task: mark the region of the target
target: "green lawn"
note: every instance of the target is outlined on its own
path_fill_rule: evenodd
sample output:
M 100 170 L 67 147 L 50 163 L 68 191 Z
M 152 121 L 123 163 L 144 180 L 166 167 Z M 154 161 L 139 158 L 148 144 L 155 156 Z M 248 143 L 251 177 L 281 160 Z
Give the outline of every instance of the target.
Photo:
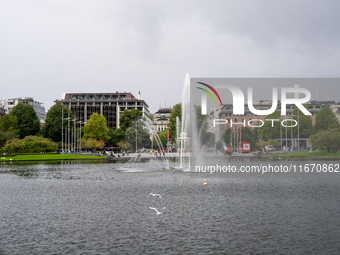
M 276 157 L 296 157 L 300 156 L 304 157 L 306 156 L 310 157 L 325 156 L 340 157 L 340 152 L 336 153 L 337 152 L 330 152 L 330 153 L 323 151 L 319 152 L 314 151 L 312 152 L 295 153 L 291 154 L 271 155 L 267 155 L 265 156 Z
M 99 156 L 78 155 L 75 154 L 40 154 L 36 155 L 18 155 L 11 157 L 12 156 L 3 157 L 5 156 L 0 156 L 0 162 L 7 161 L 23 161 L 21 160 L 30 161 L 34 161 L 53 160 L 70 160 L 89 159 L 106 159 L 106 156 L 99 157 Z

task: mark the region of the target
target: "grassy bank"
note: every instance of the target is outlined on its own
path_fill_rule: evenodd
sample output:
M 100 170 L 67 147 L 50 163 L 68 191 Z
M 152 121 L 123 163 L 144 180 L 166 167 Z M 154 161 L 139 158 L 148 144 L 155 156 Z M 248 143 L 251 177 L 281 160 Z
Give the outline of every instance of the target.
M 318 152 L 314 151 L 312 152 L 308 152 L 296 153 L 288 154 L 270 155 L 262 155 L 265 157 L 339 157 L 340 159 L 340 152 L 331 152 L 329 153 L 324 151 Z
M 106 159 L 106 156 L 101 157 L 97 156 L 80 155 L 74 154 L 39 154 L 35 155 L 17 155 L 12 157 L 10 156 L 4 157 L 0 157 L 0 162 L 11 161 L 40 161 L 59 160 L 83 160 L 92 159 L 90 160 L 97 159 Z

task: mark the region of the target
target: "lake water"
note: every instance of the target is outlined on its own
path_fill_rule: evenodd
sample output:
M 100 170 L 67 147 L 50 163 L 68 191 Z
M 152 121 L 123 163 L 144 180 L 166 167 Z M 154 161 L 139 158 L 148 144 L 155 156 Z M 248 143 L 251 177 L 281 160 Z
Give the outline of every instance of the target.
M 208 183 L 205 188 L 201 176 L 178 171 L 149 167 L 147 163 L 139 163 L 142 170 L 122 171 L 125 165 L 116 163 L 81 162 L 72 161 L 56 164 L 0 164 L 0 254 L 340 254 L 340 173 L 243 174 L 234 174 L 219 176 L 204 176 Z M 164 214 L 158 215 L 148 207 L 161 208 L 165 206 Z M 148 196 L 150 192 L 161 194 L 162 198 Z

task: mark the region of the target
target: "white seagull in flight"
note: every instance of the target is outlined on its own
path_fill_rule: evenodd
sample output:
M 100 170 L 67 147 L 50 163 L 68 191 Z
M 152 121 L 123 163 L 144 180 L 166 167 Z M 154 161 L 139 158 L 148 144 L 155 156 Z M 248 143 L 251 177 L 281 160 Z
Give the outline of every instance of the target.
M 155 196 L 159 196 L 160 200 L 161 199 L 161 195 L 159 194 L 150 193 L 147 197 L 151 196 L 149 195 Z
M 157 214 L 157 215 L 162 214 L 164 214 L 156 208 L 152 207 L 149 207 L 149 209 L 155 210 Z M 163 210 L 167 207 L 164 207 L 160 210 Z

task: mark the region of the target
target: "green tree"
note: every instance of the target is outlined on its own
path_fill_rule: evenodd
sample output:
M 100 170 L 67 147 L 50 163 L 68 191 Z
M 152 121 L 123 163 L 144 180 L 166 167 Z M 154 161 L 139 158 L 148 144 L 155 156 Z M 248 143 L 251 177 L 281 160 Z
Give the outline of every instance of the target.
M 69 121 L 65 119 L 68 118 L 68 114 L 70 114 L 70 119 L 73 120 L 74 116 L 72 112 L 68 107 L 59 103 L 52 106 L 47 113 L 45 121 L 45 125 L 42 128 L 42 134 L 45 138 L 49 138 L 56 142 L 61 142 L 62 138 L 62 131 L 64 131 L 68 126 Z M 70 121 L 70 127 L 74 126 L 73 122 Z M 64 120 L 62 123 L 62 118 L 64 118 Z
M 248 142 L 250 143 L 252 139 L 252 132 L 251 128 L 247 127 L 241 127 L 242 133 L 242 137 L 241 141 L 244 142 Z
M 6 115 L 1 118 L 0 119 L 0 130 L 4 131 L 5 132 L 12 132 L 17 134 L 19 133 L 18 124 L 17 118 L 14 116 L 6 114 Z
M 14 153 L 19 149 L 24 148 L 25 144 L 22 140 L 18 139 L 9 139 L 11 140 L 7 140 L 7 141 L 4 148 L 5 148 L 6 151 L 9 151 Z
M 258 138 L 266 141 L 270 139 L 278 139 L 280 136 L 280 121 L 271 121 L 271 119 L 280 119 L 280 112 L 276 110 L 271 114 L 266 116 L 264 121 L 264 125 L 257 130 L 258 134 Z
M 18 134 L 17 134 L 13 132 L 5 131 L 5 132 L 1 130 L 0 131 L 0 147 L 4 147 L 6 143 L 7 140 L 10 140 L 18 137 Z
M 280 142 L 277 141 L 273 139 L 269 139 L 269 141 L 268 139 L 269 145 L 274 145 L 272 146 L 276 147 L 280 146 Z
M 126 142 L 130 144 L 135 148 L 136 142 L 136 136 L 137 138 L 137 149 L 146 148 L 150 148 L 151 146 L 150 134 L 144 129 L 142 125 L 137 122 L 137 125 L 136 123 L 132 123 L 132 125 L 126 130 L 126 134 L 125 141 Z M 137 129 L 137 133 L 136 135 L 136 131 Z
M 334 127 L 338 125 L 339 124 L 335 115 L 331 109 L 327 107 L 324 108 L 323 108 L 316 114 L 315 123 L 313 128 L 314 133 L 316 133 L 321 130 L 326 130 L 332 127 Z
M 99 149 L 104 147 L 105 146 L 105 142 L 101 140 L 98 140 L 91 138 L 87 139 L 83 139 L 85 140 L 81 142 L 83 143 L 85 147 L 90 148 L 94 148 Z
M 161 131 L 158 135 L 160 140 L 163 147 L 167 145 L 168 139 L 168 130 L 165 130 Z M 154 135 L 153 142 L 154 140 L 153 144 L 156 149 L 157 142 L 156 141 L 156 140 L 155 136 Z
M 118 143 L 121 141 L 124 141 L 125 137 L 125 131 L 120 128 L 114 130 L 113 129 L 109 129 L 108 136 L 111 138 L 106 142 L 107 146 L 118 147 Z
M 258 128 L 253 128 L 252 131 L 252 139 L 256 142 L 258 142 Z
M 92 139 L 106 141 L 110 139 L 108 135 L 108 131 L 109 131 L 106 118 L 102 115 L 97 114 L 99 113 L 93 113 L 85 126 L 84 127 L 84 139 Z
M 332 130 L 321 130 L 319 131 L 315 134 L 310 137 L 312 143 L 312 147 L 321 149 L 326 148 L 328 153 L 332 149 L 336 150 L 339 148 L 340 144 L 340 133 L 339 131 L 335 129 L 330 129 Z
M 176 120 L 178 116 L 181 125 L 182 117 L 182 107 L 181 103 L 178 104 L 174 105 L 171 114 L 170 114 L 168 126 L 170 134 L 170 139 L 171 137 L 172 142 L 175 142 L 176 136 L 176 124 L 177 126 Z M 197 130 L 199 133 L 200 129 L 202 133 L 202 124 L 203 124 L 206 117 L 206 115 L 202 115 L 201 112 L 201 107 L 199 106 L 193 105 L 191 111 L 194 115 L 195 113 Z M 186 135 L 190 136 L 190 133 Z M 186 106 L 189 107 L 189 105 Z
M 16 117 L 18 122 L 19 134 L 19 138 L 23 138 L 26 136 L 30 135 L 34 135 L 38 133 L 40 129 L 40 121 L 34 109 L 31 105 L 22 103 L 20 103 L 17 105 L 11 110 L 10 115 Z
M 13 116 L 9 115 L 5 115 L 4 117 L 0 118 L 0 147 L 4 147 L 7 140 L 17 138 L 18 136 L 19 131 L 17 122 L 17 118 Z
M 230 146 L 230 143 L 233 141 L 230 139 L 233 139 L 232 129 L 229 126 L 225 131 L 222 136 L 222 139 L 227 146 Z
M 57 143 L 56 143 L 51 140 L 50 139 L 37 136 L 27 136 L 21 140 L 25 143 L 24 148 L 22 148 L 22 152 L 28 152 L 30 153 L 35 152 L 39 152 L 42 150 L 46 150 L 44 151 L 51 150 L 57 150 L 58 146 Z
M 124 151 L 132 150 L 130 149 L 132 148 L 130 143 L 124 141 L 120 141 L 118 144 L 119 149 L 120 149 Z
M 181 122 L 181 103 L 178 104 L 174 105 L 171 112 L 169 119 L 169 121 L 168 125 L 167 125 L 169 129 L 170 135 L 172 142 L 175 142 L 176 136 L 176 117 L 178 117 Z
M 125 131 L 130 127 L 132 123 L 141 117 L 142 117 L 142 112 L 135 109 L 130 109 L 132 110 L 124 110 L 124 111 L 120 116 L 119 120 L 120 128 L 124 131 Z
M 261 140 L 257 142 L 256 145 L 257 149 L 260 149 L 265 147 L 266 146 L 270 145 L 270 142 L 268 141 Z
M 293 119 L 297 121 L 298 123 L 298 125 L 297 126 L 293 128 L 293 133 L 294 137 L 297 137 L 298 135 L 298 130 L 299 132 L 299 137 L 302 138 L 307 138 L 312 134 L 313 128 L 312 120 L 311 116 L 307 115 L 306 115 L 300 110 L 296 107 L 295 107 L 292 114 L 293 115 Z M 303 106 L 307 109 L 308 109 L 306 105 Z

